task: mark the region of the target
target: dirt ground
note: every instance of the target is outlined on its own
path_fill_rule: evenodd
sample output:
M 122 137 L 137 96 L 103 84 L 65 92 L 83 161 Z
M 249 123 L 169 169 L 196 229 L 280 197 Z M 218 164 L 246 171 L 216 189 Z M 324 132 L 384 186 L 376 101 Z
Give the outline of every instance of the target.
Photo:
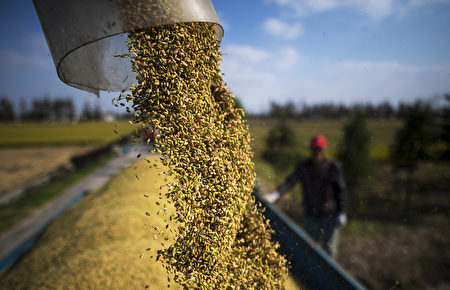
M 64 146 L 62 147 L 47 147 L 7 149 L 0 149 L 0 197 L 10 191 L 39 177 L 68 163 L 71 157 L 80 154 L 88 152 L 97 146 Z
M 375 180 L 383 180 L 383 182 L 374 182 L 368 190 L 368 195 L 363 200 L 367 202 L 367 207 L 358 215 L 359 229 L 348 227 L 347 231 L 342 235 L 340 253 L 338 259 L 339 263 L 353 275 L 366 283 L 375 289 L 450 289 L 450 191 L 449 165 L 445 163 L 439 163 L 425 162 L 420 165 L 414 176 L 414 182 L 410 185 L 413 191 L 409 214 L 402 213 L 404 194 L 404 189 L 397 184 L 394 176 L 388 173 L 391 169 L 386 167 L 375 173 Z M 401 192 L 394 192 L 396 188 Z
M 337 263 L 353 277 L 368 289 L 425 289 L 450 290 L 450 220 L 447 216 L 440 214 L 421 218 L 419 222 L 413 222 L 365 220 L 352 220 L 341 232 L 338 252 Z M 297 222 L 302 225 L 301 219 L 297 218 Z
M 449 238 L 450 226 L 447 220 L 435 219 L 432 224 L 425 223 L 418 225 L 396 225 L 392 230 L 376 234 L 361 236 L 360 234 L 344 233 L 341 237 L 338 262 L 346 270 L 370 289 L 450 289 L 450 257 Z
M 414 180 L 410 214 L 402 213 L 404 192 L 395 192 L 393 188 L 399 188 L 395 183 L 396 178 L 391 174 L 392 170 L 389 166 L 383 165 L 374 173 L 373 182 L 368 186 L 365 196 L 361 197 L 362 207 L 359 213 L 351 219 L 341 234 L 337 262 L 349 273 L 369 289 L 427 289 L 450 290 L 450 180 L 448 164 L 424 163 L 418 169 Z M 302 203 L 298 187 L 281 198 L 276 204 L 300 225 L 303 225 L 303 214 L 298 205 Z

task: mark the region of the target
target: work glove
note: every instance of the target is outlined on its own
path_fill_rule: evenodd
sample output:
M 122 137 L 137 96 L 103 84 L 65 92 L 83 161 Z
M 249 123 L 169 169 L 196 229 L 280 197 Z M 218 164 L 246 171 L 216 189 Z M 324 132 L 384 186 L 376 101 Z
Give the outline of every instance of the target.
M 265 200 L 270 203 L 274 203 L 280 196 L 280 193 L 277 191 L 275 191 L 269 194 L 264 195 L 263 198 Z
M 337 218 L 338 224 L 340 227 L 344 227 L 347 223 L 347 217 L 345 213 L 340 213 Z

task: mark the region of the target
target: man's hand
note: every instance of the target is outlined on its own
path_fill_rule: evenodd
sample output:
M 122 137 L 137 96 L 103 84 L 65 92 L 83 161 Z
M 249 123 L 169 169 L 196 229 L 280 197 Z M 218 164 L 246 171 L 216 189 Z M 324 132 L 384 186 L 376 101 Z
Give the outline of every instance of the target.
M 277 191 L 275 191 L 269 194 L 265 194 L 267 195 L 262 196 L 264 200 L 265 200 L 270 203 L 274 203 L 280 196 L 280 193 Z
M 340 227 L 344 227 L 347 223 L 347 217 L 345 213 L 340 213 L 342 214 L 339 214 L 337 218 L 338 220 L 339 225 Z

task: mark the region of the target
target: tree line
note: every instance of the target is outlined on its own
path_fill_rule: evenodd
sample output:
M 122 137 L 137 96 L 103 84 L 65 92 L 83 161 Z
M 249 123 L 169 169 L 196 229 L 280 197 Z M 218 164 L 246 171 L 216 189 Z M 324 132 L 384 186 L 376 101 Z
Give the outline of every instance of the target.
M 79 114 L 77 114 L 75 106 L 71 98 L 55 98 L 53 99 L 45 97 L 28 101 L 26 100 L 20 100 L 18 110 L 15 108 L 13 103 L 6 97 L 0 97 L 0 122 L 12 122 L 16 121 L 31 122 L 59 122 L 92 121 L 99 121 L 104 119 L 104 114 L 98 104 L 96 105 L 86 102 L 83 108 Z
M 285 103 L 272 102 L 268 111 L 260 114 L 250 114 L 249 117 L 261 117 L 278 118 L 282 117 L 290 119 L 346 119 L 352 117 L 357 112 L 361 112 L 370 119 L 403 119 L 408 113 L 411 107 L 415 105 L 412 103 L 402 102 L 397 107 L 386 101 L 376 104 L 372 104 L 368 103 L 364 104 L 353 104 L 349 105 L 329 103 L 315 104 L 309 104 L 298 105 L 292 101 L 289 101 Z M 431 107 L 432 110 L 439 114 L 443 113 L 440 108 Z
M 391 164 L 393 176 L 397 177 L 397 182 L 400 186 L 399 191 L 404 193 L 401 213 L 405 216 L 409 215 L 412 207 L 411 203 L 416 170 L 422 161 L 435 161 L 450 162 L 450 94 L 446 94 L 443 98 L 445 103 L 439 108 L 434 108 L 429 102 L 417 101 L 401 108 L 401 114 L 396 116 L 405 124 L 396 132 L 394 140 L 390 147 L 389 157 L 387 161 Z M 338 146 L 336 158 L 342 162 L 349 191 L 349 210 L 354 213 L 358 211 L 360 202 L 359 195 L 371 172 L 373 163 L 370 158 L 369 149 L 372 135 L 367 125 L 367 120 L 370 113 L 362 107 L 355 107 L 346 122 L 343 129 L 343 136 Z M 305 157 L 299 155 L 294 131 L 286 121 L 286 114 L 281 114 L 278 123 L 271 128 L 266 140 L 265 149 L 260 157 L 279 171 L 286 170 L 293 161 L 300 160 Z M 399 178 L 406 173 L 406 179 Z M 394 115 L 399 114 L 398 110 Z

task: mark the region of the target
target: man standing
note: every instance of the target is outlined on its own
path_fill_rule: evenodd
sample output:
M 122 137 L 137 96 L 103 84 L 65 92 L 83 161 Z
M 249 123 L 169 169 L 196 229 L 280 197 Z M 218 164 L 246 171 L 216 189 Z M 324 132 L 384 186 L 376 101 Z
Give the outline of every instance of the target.
M 310 147 L 311 151 L 311 157 L 297 164 L 294 171 L 289 176 L 283 184 L 278 187 L 276 191 L 263 197 L 270 202 L 274 202 L 284 193 L 290 189 L 299 181 L 302 183 L 303 197 L 303 202 L 305 213 L 305 227 L 308 234 L 317 242 L 322 241 L 322 247 L 331 257 L 335 257 L 338 244 L 339 229 L 346 224 L 345 203 L 346 205 L 346 189 L 341 166 L 338 162 L 328 160 L 325 156 L 325 152 L 327 145 L 327 141 L 325 137 L 321 135 L 317 135 L 311 139 Z

